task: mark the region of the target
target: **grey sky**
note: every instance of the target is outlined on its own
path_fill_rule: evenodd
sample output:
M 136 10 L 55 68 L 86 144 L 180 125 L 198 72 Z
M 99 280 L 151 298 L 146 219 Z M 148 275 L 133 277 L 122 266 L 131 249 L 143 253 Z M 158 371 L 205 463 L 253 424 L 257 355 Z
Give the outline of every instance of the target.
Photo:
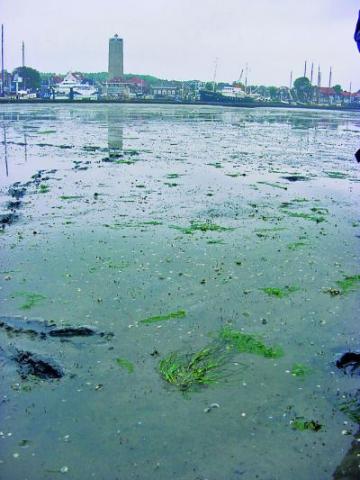
M 237 79 L 247 61 L 250 69 L 249 78 L 250 83 L 284 85 L 289 83 L 289 71 L 293 70 L 295 78 L 303 74 L 304 60 L 320 62 L 323 74 L 322 85 L 327 85 L 329 66 L 333 66 L 333 80 L 348 89 L 351 80 L 354 88 L 360 89 L 360 55 L 352 38 L 360 4 L 359 0 L 121 0 L 0 0 L 0 22 L 5 24 L 6 46 L 6 65 L 9 70 L 21 64 L 21 40 L 26 42 L 26 64 L 42 71 L 65 72 L 69 70 L 88 71 L 107 71 L 107 58 L 108 38 L 116 32 L 124 38 L 125 72 L 153 74 L 160 77 L 172 79 L 213 79 L 214 59 L 219 57 L 217 80 L 230 81 Z

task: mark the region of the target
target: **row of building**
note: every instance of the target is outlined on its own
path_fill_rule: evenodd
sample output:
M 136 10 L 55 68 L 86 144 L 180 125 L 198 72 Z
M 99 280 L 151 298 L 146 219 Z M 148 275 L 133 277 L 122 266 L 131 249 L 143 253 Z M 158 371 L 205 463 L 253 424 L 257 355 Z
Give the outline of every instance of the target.
M 63 76 L 55 75 L 42 80 L 41 85 L 36 91 L 26 88 L 25 82 L 17 75 L 6 74 L 5 79 L 7 94 L 19 98 L 26 98 L 37 97 L 45 99 L 91 100 L 112 99 L 124 100 L 141 99 L 147 100 L 158 99 L 177 101 L 196 101 L 200 99 L 200 91 L 206 89 L 209 84 L 195 80 L 186 82 L 172 81 L 163 81 L 159 83 L 149 82 L 137 76 L 124 75 L 124 44 L 123 39 L 116 35 L 109 39 L 108 60 L 108 71 L 105 79 L 89 78 L 80 73 L 70 72 Z M 251 98 L 258 101 L 278 101 L 291 104 L 298 103 L 301 99 L 297 97 L 296 90 L 286 87 L 275 88 L 262 86 L 253 88 L 247 88 L 241 84 L 220 83 L 216 85 L 217 92 L 226 98 Z M 308 103 L 337 105 L 352 104 L 360 104 L 360 92 L 348 92 L 328 87 L 314 86 L 310 95 L 307 99 Z M 210 89 L 215 89 L 215 85 L 210 84 Z

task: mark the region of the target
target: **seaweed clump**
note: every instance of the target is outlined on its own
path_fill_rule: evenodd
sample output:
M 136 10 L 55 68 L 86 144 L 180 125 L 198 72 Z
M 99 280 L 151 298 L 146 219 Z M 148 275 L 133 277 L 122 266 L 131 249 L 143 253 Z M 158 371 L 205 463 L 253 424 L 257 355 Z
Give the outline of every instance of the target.
M 278 347 L 266 346 L 259 337 L 252 335 L 243 333 L 229 327 L 224 327 L 218 333 L 216 338 L 209 344 L 197 352 L 189 353 L 173 352 L 159 362 L 159 372 L 163 379 L 168 383 L 176 387 L 181 391 L 185 392 L 214 384 L 230 376 L 232 373 L 229 368 L 235 355 L 239 353 L 249 353 L 262 356 L 268 358 L 277 358 L 283 355 L 282 350 Z
M 147 318 L 140 321 L 140 323 L 145 324 L 150 324 L 168 320 L 180 318 L 185 318 L 186 314 L 185 310 L 178 310 L 180 311 L 172 312 L 168 313 L 168 314 L 150 317 Z
M 129 374 L 134 372 L 134 365 L 129 361 L 123 358 L 120 358 L 120 357 L 116 359 L 116 363 L 121 367 L 127 370 Z
M 43 295 L 39 294 L 30 292 L 20 291 L 21 292 L 16 292 L 13 297 L 25 297 L 25 302 L 19 307 L 23 310 L 27 310 L 30 309 L 35 306 L 41 301 L 46 299 L 47 298 Z
M 285 286 L 284 288 L 270 287 L 262 288 L 261 290 L 270 296 L 274 296 L 278 298 L 288 297 L 291 293 L 294 293 L 300 289 L 296 286 Z
M 309 430 L 314 432 L 318 432 L 322 429 L 323 425 L 314 420 L 305 420 L 304 417 L 296 417 L 296 418 L 292 420 L 291 424 L 293 429 L 301 431 Z
M 182 227 L 175 225 L 170 225 L 170 228 L 173 228 L 178 230 L 185 234 L 189 234 L 190 235 L 197 231 L 204 232 L 209 232 L 207 231 L 214 232 L 221 232 L 234 230 L 234 228 L 220 226 L 216 224 L 209 221 L 204 222 L 192 221 L 191 220 L 190 225 L 191 226 L 186 227 Z
M 276 346 L 268 346 L 264 344 L 260 337 L 250 334 L 246 334 L 240 331 L 233 329 L 230 327 L 223 327 L 219 333 L 219 338 L 223 340 L 226 344 L 240 353 L 248 353 L 262 356 L 268 358 L 278 358 L 283 356 L 283 352 L 281 348 Z
M 344 279 L 336 282 L 339 287 L 340 287 L 342 295 L 343 294 L 349 293 L 349 292 L 354 290 L 356 287 L 360 286 L 360 275 L 354 275 L 352 276 L 345 276 Z
M 297 377 L 303 377 L 309 373 L 310 373 L 310 368 L 302 364 L 298 363 L 297 363 L 293 365 L 291 371 L 291 375 Z
M 352 421 L 360 425 L 360 390 L 358 390 L 354 393 L 350 393 L 346 395 L 346 399 L 339 405 L 339 410 L 349 417 Z
M 173 352 L 165 358 L 160 361 L 159 366 L 159 370 L 161 375 L 164 380 L 173 385 L 182 391 L 188 391 L 195 388 L 216 383 L 224 376 L 224 372 L 228 359 L 226 347 L 217 343 L 213 343 L 195 353 L 185 354 L 178 352 Z

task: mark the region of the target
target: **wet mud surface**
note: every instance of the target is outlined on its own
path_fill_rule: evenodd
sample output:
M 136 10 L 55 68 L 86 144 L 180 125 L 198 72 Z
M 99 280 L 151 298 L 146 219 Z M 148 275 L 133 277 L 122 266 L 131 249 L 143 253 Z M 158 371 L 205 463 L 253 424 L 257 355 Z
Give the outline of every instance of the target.
M 360 281 L 359 248 L 360 227 L 359 166 L 353 154 L 359 148 L 360 120 L 356 113 L 268 109 L 250 110 L 205 107 L 100 105 L 56 106 L 8 105 L 1 108 L 0 225 L 0 478 L 11 480 L 93 479 L 266 480 L 355 478 L 358 451 L 360 338 L 358 324 Z

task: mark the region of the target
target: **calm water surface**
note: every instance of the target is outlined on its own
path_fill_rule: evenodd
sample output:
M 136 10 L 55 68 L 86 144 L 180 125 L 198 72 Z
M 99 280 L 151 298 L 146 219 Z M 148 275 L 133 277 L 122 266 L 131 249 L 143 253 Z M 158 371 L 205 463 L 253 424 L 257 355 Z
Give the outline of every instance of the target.
M 0 440 L 0 478 L 8 480 L 96 479 L 185 480 L 288 480 L 329 479 L 350 445 L 357 427 L 339 408 L 343 395 L 356 391 L 358 381 L 337 371 L 334 361 L 342 351 L 359 348 L 358 291 L 332 296 L 326 291 L 347 275 L 359 275 L 359 167 L 352 156 L 359 146 L 360 122 L 358 114 L 316 111 L 167 106 L 0 106 L 0 154 L 1 210 L 6 212 L 9 187 L 17 181 L 28 185 L 16 221 L 0 234 L 0 314 L 51 320 L 60 325 L 90 325 L 115 336 L 47 340 L 0 331 L 0 347 L 27 350 L 51 357 L 63 366 L 66 375 L 60 380 L 21 379 L 14 363 L 3 358 L 1 367 Z M 186 395 L 164 382 L 158 371 L 158 362 L 172 351 L 193 352 L 205 346 L 213 334 L 225 325 L 260 336 L 266 344 L 281 346 L 285 355 L 275 359 L 239 353 L 231 364 L 233 376 L 212 386 Z M 140 320 L 184 309 L 186 317 L 145 325 Z M 297 416 L 322 425 L 318 432 L 295 430 L 292 422 Z M 225 230 L 185 232 L 193 221 L 229 228 Z M 267 294 L 263 289 L 294 287 L 295 291 L 281 298 Z M 23 309 L 26 294 L 41 295 L 31 308 Z M 307 372 L 303 377 L 290 374 L 295 364 L 301 364 Z M 119 357 L 133 363 L 133 373 L 117 363 Z M 41 170 L 41 181 L 34 182 L 32 176 Z M 213 402 L 221 407 L 206 411 Z

